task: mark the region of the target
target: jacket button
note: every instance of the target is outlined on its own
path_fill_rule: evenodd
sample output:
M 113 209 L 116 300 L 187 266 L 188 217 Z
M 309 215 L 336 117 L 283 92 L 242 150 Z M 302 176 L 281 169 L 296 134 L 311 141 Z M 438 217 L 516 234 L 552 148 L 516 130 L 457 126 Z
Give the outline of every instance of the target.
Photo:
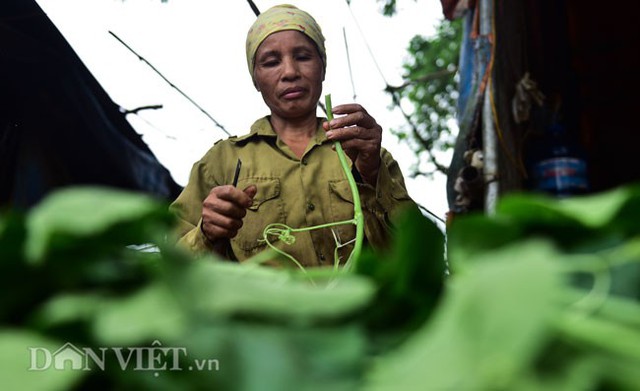
M 310 211 L 316 210 L 315 209 L 315 205 L 313 203 L 309 202 L 307 205 L 307 209 Z
M 306 157 L 301 160 L 302 165 L 307 165 L 308 163 L 308 161 Z

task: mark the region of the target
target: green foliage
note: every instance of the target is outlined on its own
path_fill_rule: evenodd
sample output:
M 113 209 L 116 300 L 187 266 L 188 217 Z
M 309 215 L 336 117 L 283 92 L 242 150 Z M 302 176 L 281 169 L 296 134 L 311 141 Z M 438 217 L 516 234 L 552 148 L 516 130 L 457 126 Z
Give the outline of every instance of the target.
M 640 213 L 640 187 L 626 187 L 603 194 L 561 201 L 530 195 L 515 195 L 501 200 L 495 216 L 474 215 L 454 220 L 446 239 L 450 275 L 445 267 L 443 233 L 418 213 L 409 213 L 396 221 L 393 244 L 385 253 L 364 252 L 353 271 L 272 269 L 250 263 L 229 263 L 212 257 L 196 258 L 165 242 L 172 222 L 165 205 L 145 196 L 104 189 L 70 189 L 51 196 L 27 215 L 8 214 L 0 217 L 0 280 L 6 292 L 0 301 L 0 376 L 6 389 L 60 390 L 65 389 L 195 389 L 266 390 L 330 388 L 340 390 L 367 389 L 582 390 L 586 389 L 639 390 L 637 369 L 640 364 L 640 245 L 636 221 Z M 31 369 L 33 350 L 54 352 L 68 342 L 77 347 L 106 352 L 102 368 L 95 362 L 86 370 Z M 156 252 L 143 252 L 132 245 L 155 244 Z M 133 349 L 145 349 L 154 356 L 131 356 Z
M 424 174 L 428 175 L 434 171 L 421 171 L 418 164 L 421 160 L 433 163 L 434 170 L 446 172 L 446 165 L 436 160 L 433 151 L 446 151 L 452 148 L 455 141 L 455 136 L 451 124 L 455 118 L 458 94 L 455 78 L 462 39 L 461 20 L 451 21 L 443 19 L 437 27 L 436 35 L 432 37 L 416 36 L 411 40 L 408 49 L 408 58 L 404 64 L 406 82 L 401 87 L 388 87 L 387 91 L 393 95 L 393 99 L 396 104 L 407 99 L 413 106 L 412 112 L 407 115 L 408 124 L 393 132 L 402 140 L 407 139 L 418 157 L 418 162 L 414 167 L 412 175 Z
M 433 311 L 444 287 L 445 263 L 443 258 L 444 244 L 444 237 L 437 227 L 419 214 L 408 213 L 400 217 L 398 224 L 401 234 L 396 236 L 395 245 L 385 253 L 379 254 L 369 251 L 360 258 L 356 272 L 372 278 L 378 288 L 377 296 L 374 302 L 367 311 L 367 322 L 371 328 L 381 333 L 384 338 L 389 338 L 388 333 L 399 330 L 411 330 L 421 325 Z M 396 337 L 403 338 L 405 334 L 400 334 Z M 388 341 L 393 343 L 398 341 Z
M 451 285 L 449 293 L 432 322 L 415 333 L 399 350 L 379 359 L 369 377 L 368 385 L 370 389 L 412 389 L 419 384 L 428 384 L 427 389 L 475 389 L 479 390 L 512 389 L 510 385 L 519 375 L 529 368 L 548 337 L 547 324 L 557 310 L 553 304 L 554 295 L 559 291 L 561 282 L 555 265 L 550 261 L 551 250 L 538 243 L 527 243 L 498 251 L 477 260 L 464 275 L 459 276 Z
M 462 20 L 451 21 L 441 18 L 434 37 L 414 36 L 407 49 L 408 57 L 403 66 L 405 72 L 403 85 L 397 86 L 387 86 L 387 91 L 392 97 L 393 105 L 401 109 L 408 124 L 391 131 L 402 142 L 407 142 L 416 154 L 416 159 L 409 174 L 413 176 L 424 175 L 430 177 L 436 172 L 447 173 L 448 169 L 447 164 L 439 161 L 434 152 L 445 152 L 454 148 L 457 126 L 453 125 L 457 112 L 458 90 L 455 77 L 459 61 L 462 38 Z M 378 0 L 382 5 L 381 13 L 386 16 L 394 16 L 397 11 L 397 0 Z M 414 109 L 409 112 L 401 108 L 401 104 L 408 101 Z
M 629 186 L 606 193 L 561 201 L 533 195 L 514 195 L 500 201 L 496 216 L 475 215 L 455 220 L 448 233 L 448 251 L 452 274 L 443 298 L 431 320 L 418 330 L 398 349 L 378 357 L 371 371 L 367 372 L 366 389 L 412 389 L 422 384 L 425 389 L 526 390 L 560 389 L 567 390 L 601 389 L 634 390 L 640 388 L 640 379 L 634 370 L 640 362 L 640 310 L 638 290 L 640 283 L 640 249 L 637 238 L 640 229 L 634 222 L 640 214 L 640 187 Z
M 397 12 L 397 1 L 395 0 L 377 0 L 378 3 L 382 5 L 381 12 L 386 16 L 392 16 L 396 14 Z M 348 2 L 350 5 L 351 0 L 347 0 L 347 4 Z M 413 0 L 414 2 L 418 0 Z
M 378 2 L 383 4 L 383 6 L 382 11 L 384 15 L 389 16 L 393 16 L 396 12 L 396 0 L 378 0 Z
M 105 251 L 113 244 L 146 237 L 151 238 L 150 232 L 140 232 L 149 229 L 148 221 L 155 221 L 165 214 L 144 195 L 125 194 L 110 189 L 94 188 L 82 188 L 70 190 L 63 190 L 46 199 L 37 209 L 28 216 L 26 223 L 28 234 L 25 253 L 28 259 L 35 262 L 41 261 L 46 253 L 51 257 L 68 257 L 70 252 L 87 251 L 94 253 L 106 245 Z M 95 237 L 101 240 L 94 241 Z
M 381 289 L 376 280 L 361 274 L 272 269 L 257 265 L 222 262 L 214 258 L 196 259 L 164 241 L 170 231 L 172 220 L 165 205 L 142 195 L 100 188 L 75 188 L 53 194 L 25 216 L 7 215 L 1 218 L 0 240 L 3 244 L 0 279 L 8 293 L 0 303 L 0 360 L 14 362 L 0 368 L 0 376 L 17 384 L 38 383 L 38 389 L 53 390 L 73 387 L 107 389 L 187 389 L 216 388 L 249 390 L 314 389 L 318 384 L 334 389 L 354 389 L 361 382 L 374 342 L 368 331 L 373 323 L 367 315 L 377 299 L 391 304 L 410 298 L 411 308 L 418 309 L 422 299 L 412 290 L 434 284 L 431 303 L 441 291 L 444 265 L 442 234 L 419 214 L 407 218 L 408 226 L 437 233 L 437 248 L 429 251 L 436 256 L 429 268 L 440 271 L 438 275 L 414 273 L 425 270 L 425 257 L 397 248 L 389 250 L 397 257 L 394 261 L 405 281 L 391 290 Z M 52 353 L 68 342 L 98 352 L 105 348 L 108 352 L 103 371 L 100 367 L 89 370 L 30 370 L 29 348 L 46 349 Z M 141 368 L 135 356 L 125 368 L 109 348 L 140 346 L 159 349 L 177 347 L 189 353 L 179 358 L 181 368 L 193 367 L 200 361 L 215 359 L 222 368 L 218 371 L 159 371 L 136 370 L 150 365 L 145 359 Z M 381 281 L 392 284 L 388 276 L 375 271 L 381 264 L 372 257 L 370 268 Z M 134 245 L 155 244 L 159 252 L 139 252 Z M 387 332 L 399 329 L 405 322 L 397 322 Z M 162 356 L 156 367 L 174 358 Z M 414 244 L 420 239 L 418 234 L 409 239 Z

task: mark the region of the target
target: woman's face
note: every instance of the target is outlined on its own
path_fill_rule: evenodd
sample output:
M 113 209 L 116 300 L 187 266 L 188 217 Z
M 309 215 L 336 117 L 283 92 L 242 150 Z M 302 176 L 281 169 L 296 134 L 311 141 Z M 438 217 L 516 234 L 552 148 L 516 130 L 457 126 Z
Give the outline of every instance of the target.
M 311 115 L 315 116 L 317 103 L 322 91 L 322 82 L 324 78 L 324 73 L 322 60 L 313 41 L 301 32 L 290 30 L 272 33 L 261 43 L 256 52 L 255 58 L 254 77 L 255 83 L 265 102 L 270 109 L 272 116 L 277 116 L 283 119 L 299 119 Z

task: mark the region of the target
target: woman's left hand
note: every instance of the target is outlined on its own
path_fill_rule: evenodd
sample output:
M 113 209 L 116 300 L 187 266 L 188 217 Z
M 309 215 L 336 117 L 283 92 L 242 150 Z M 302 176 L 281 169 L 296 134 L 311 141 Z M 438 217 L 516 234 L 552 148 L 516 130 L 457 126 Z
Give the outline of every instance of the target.
M 370 114 L 359 104 L 346 104 L 333 107 L 333 114 L 338 115 L 332 121 L 323 123 L 324 130 L 326 131 L 327 138 L 333 141 L 340 141 L 343 148 L 348 157 L 354 162 L 356 168 L 365 182 L 374 186 L 376 185 L 377 177 L 381 159 L 380 155 L 382 135 L 382 128 Z

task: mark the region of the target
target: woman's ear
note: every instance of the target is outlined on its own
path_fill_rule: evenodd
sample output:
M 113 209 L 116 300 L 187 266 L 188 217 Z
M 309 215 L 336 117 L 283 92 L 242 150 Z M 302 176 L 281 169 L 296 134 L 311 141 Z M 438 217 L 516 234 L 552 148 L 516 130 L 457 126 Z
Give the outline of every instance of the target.
M 258 85 L 254 74 L 252 72 L 252 81 L 254 86 L 259 93 L 260 91 L 260 89 Z M 255 68 L 254 71 L 255 73 Z

